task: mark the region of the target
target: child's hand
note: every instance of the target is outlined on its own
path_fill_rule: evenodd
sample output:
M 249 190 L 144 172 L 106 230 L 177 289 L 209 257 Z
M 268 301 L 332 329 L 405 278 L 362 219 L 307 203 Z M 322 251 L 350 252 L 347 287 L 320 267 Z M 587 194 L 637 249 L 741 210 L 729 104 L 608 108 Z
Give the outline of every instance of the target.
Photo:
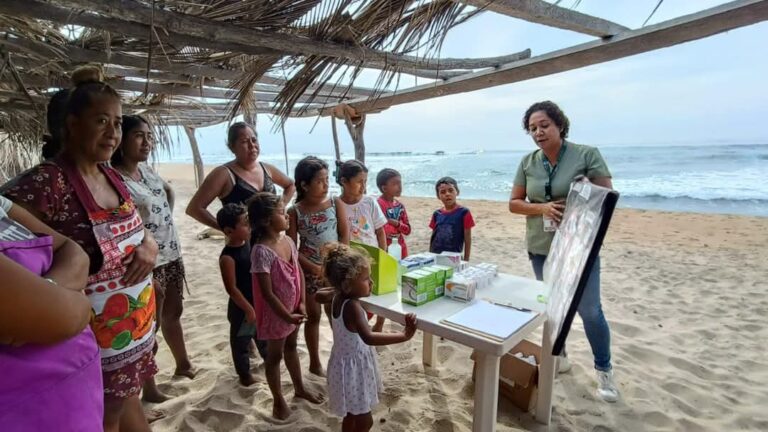
M 248 323 L 255 324 L 256 318 L 256 316 L 255 311 L 253 307 L 250 307 L 245 310 L 245 318 Z
M 389 224 L 395 227 L 399 227 L 400 225 L 400 221 L 396 219 L 389 218 L 388 220 Z
M 300 325 L 304 320 L 306 316 L 303 314 L 297 313 L 293 313 L 292 315 L 291 313 L 291 318 L 290 323 L 296 325 Z
M 406 340 L 410 340 L 414 335 L 416 331 L 417 321 L 416 314 L 410 313 L 405 316 L 405 332 Z
M 317 277 L 319 278 L 323 278 L 323 276 L 322 267 L 319 265 L 313 265 L 311 269 L 312 274 Z

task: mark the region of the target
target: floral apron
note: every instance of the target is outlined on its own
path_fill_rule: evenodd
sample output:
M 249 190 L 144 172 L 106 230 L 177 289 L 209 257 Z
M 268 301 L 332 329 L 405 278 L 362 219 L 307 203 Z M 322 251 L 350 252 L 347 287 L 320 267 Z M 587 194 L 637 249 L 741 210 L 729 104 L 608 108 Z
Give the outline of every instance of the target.
M 143 242 L 145 234 L 143 223 L 126 187 L 115 172 L 103 166 L 102 171 L 117 191 L 121 204 L 118 208 L 104 210 L 97 204 L 80 174 L 70 164 L 62 164 L 62 168 L 90 219 L 95 237 L 103 256 L 103 265 L 98 272 L 89 276 L 85 292 L 92 304 L 91 326 L 100 349 L 105 397 L 124 399 L 138 394 L 145 379 L 154 375 L 156 371 L 152 351 L 155 341 L 155 297 L 151 274 L 137 284 L 126 287 L 121 280 L 127 268 L 121 261 Z
M 19 346 L 0 345 L 0 427 L 3 431 L 17 432 L 49 430 L 87 432 L 103 431 L 103 407 L 102 380 L 99 354 L 92 330 L 86 327 L 81 333 L 67 340 L 50 345 L 30 344 Z M 52 264 L 53 240 L 51 236 L 37 236 L 8 217 L 0 217 L 0 253 L 37 275 L 41 276 L 48 272 Z

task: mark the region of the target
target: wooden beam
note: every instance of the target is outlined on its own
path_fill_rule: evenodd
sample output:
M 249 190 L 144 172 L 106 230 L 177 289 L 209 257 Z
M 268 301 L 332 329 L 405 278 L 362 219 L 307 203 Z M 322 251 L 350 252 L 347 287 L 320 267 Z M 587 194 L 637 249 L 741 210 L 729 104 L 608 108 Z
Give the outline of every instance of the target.
M 542 0 L 453 0 L 461 3 L 531 22 L 599 37 L 603 38 L 616 35 L 631 29 L 616 23 L 555 5 Z
M 472 69 L 497 66 L 502 60 L 498 57 L 486 59 L 425 59 L 420 57 L 389 53 L 359 46 L 318 41 L 285 33 L 259 31 L 162 9 L 153 8 L 135 0 L 57 0 L 67 8 L 58 8 L 38 0 L 3 0 L 0 4 L 0 11 L 9 10 L 15 13 L 42 19 L 53 19 L 50 9 L 58 9 L 58 15 L 64 11 L 69 13 L 67 22 L 112 31 L 116 25 L 115 21 L 148 25 L 152 21 L 157 29 L 163 29 L 170 34 L 191 37 L 221 46 L 228 43 L 233 52 L 262 55 L 270 53 L 263 48 L 273 49 L 272 54 L 317 55 L 339 58 L 361 63 L 365 67 L 375 68 L 396 67 L 416 69 Z M 138 37 L 146 37 L 149 31 L 121 25 L 118 31 Z M 81 24 L 86 16 L 92 12 L 99 13 L 98 18 L 90 17 L 87 24 Z M 510 61 L 524 56 L 523 52 L 508 56 Z M 72 6 L 87 12 L 71 14 Z M 102 16 L 113 20 L 112 25 L 105 25 Z M 252 49 L 259 49 L 255 54 Z
M 345 103 L 354 107 L 357 112 L 367 112 L 396 105 L 483 89 L 553 74 L 618 59 L 703 38 L 734 29 L 768 20 L 768 0 L 737 0 L 726 4 L 643 28 L 623 33 L 606 40 L 597 40 L 506 65 L 495 70 L 481 71 L 443 82 L 432 83 L 384 94 L 374 100 L 354 100 Z M 335 107 L 329 106 L 311 114 L 330 115 Z
M 224 80 L 213 78 L 191 76 L 169 72 L 152 70 L 149 75 L 152 82 L 162 81 L 156 84 L 179 84 L 199 88 L 201 82 L 207 87 L 229 89 L 232 84 L 232 80 Z M 321 89 L 318 95 L 318 100 L 324 97 L 343 99 L 375 95 L 374 89 L 352 87 L 352 91 L 345 94 L 344 90 L 338 88 L 334 89 L 329 86 Z M 106 77 L 122 78 L 126 77 L 146 79 L 146 70 L 113 65 L 103 65 L 102 69 Z M 34 71 L 41 68 L 45 71 L 45 65 L 51 61 L 38 60 L 14 56 L 14 64 L 28 72 Z M 281 86 L 272 84 L 256 83 L 253 88 L 256 92 L 277 94 L 282 90 Z M 58 65 L 62 71 L 71 72 L 75 70 L 78 65 Z
M 80 48 L 73 46 L 68 46 L 56 49 L 56 53 L 45 43 L 13 37 L 7 34 L 0 38 L 0 46 L 6 46 L 25 54 L 31 51 L 58 61 L 57 55 L 61 55 L 62 60 L 72 64 L 85 63 L 95 63 L 139 69 L 143 75 L 138 76 L 144 78 L 147 64 L 146 56 L 130 55 L 114 52 L 108 56 L 105 52 Z M 181 76 L 190 76 L 194 81 L 204 78 L 216 78 L 229 81 L 238 79 L 242 75 L 241 71 L 219 68 L 211 66 L 170 62 L 164 57 L 155 57 L 152 62 L 152 68 Z M 375 89 L 361 87 L 350 87 L 350 97 L 365 97 L 377 95 Z M 320 94 L 324 95 L 341 95 L 346 87 L 327 84 L 322 86 Z M 260 83 L 267 85 L 281 86 L 287 83 L 286 79 L 265 75 L 260 78 Z M 312 85 L 306 91 L 310 93 L 318 89 L 318 85 Z M 0 11 L 4 3 L 0 0 Z
M 142 93 L 146 89 L 152 94 L 158 94 L 172 96 L 187 96 L 192 97 L 231 100 L 237 97 L 237 90 L 207 87 L 194 87 L 187 84 L 168 84 L 150 83 L 147 87 L 146 82 L 117 78 L 106 77 L 106 82 L 116 90 Z M 23 74 L 22 78 L 28 87 L 62 87 L 61 83 L 53 81 L 45 77 L 37 75 Z M 334 103 L 345 100 L 344 98 L 325 96 L 319 96 L 313 99 L 305 94 L 296 100 L 300 103 L 315 102 L 321 104 Z M 252 93 L 256 101 L 263 102 L 274 102 L 277 94 L 260 92 L 256 91 Z

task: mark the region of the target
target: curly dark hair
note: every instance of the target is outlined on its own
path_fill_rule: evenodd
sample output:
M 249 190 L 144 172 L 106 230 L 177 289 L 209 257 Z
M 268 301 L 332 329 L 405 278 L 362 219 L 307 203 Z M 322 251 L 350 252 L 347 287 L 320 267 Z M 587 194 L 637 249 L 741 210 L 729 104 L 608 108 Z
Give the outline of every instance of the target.
M 323 246 L 322 251 L 323 259 L 322 272 L 326 279 L 334 288 L 338 293 L 345 294 L 349 294 L 349 281 L 359 276 L 362 271 L 370 265 L 371 260 L 369 255 L 365 252 L 353 247 L 344 244 L 332 242 Z
M 258 192 L 251 197 L 247 202 L 249 220 L 253 236 L 255 240 L 260 240 L 265 234 L 270 224 L 270 220 L 280 206 L 282 202 L 280 197 L 269 192 Z
M 324 161 L 314 156 L 307 156 L 298 162 L 294 172 L 294 183 L 295 181 L 297 195 L 295 201 L 297 203 L 303 200 L 306 191 L 304 190 L 305 184 L 307 185 L 312 182 L 317 173 L 323 170 L 323 169 L 328 170 L 328 164 Z
M 461 193 L 460 192 L 457 182 L 454 178 L 446 176 L 441 178 L 436 182 L 435 187 L 436 194 L 439 198 L 439 190 L 441 185 L 452 185 L 456 190 L 457 194 Z
M 543 101 L 532 104 L 527 110 L 524 115 L 522 125 L 524 130 L 528 133 L 529 127 L 529 121 L 532 114 L 536 112 L 543 111 L 555 124 L 560 130 L 560 138 L 567 138 L 570 127 L 570 122 L 568 118 L 558 105 L 551 101 Z
M 225 205 L 217 212 L 216 217 L 217 223 L 222 230 L 226 228 L 234 229 L 235 228 L 240 217 L 247 214 L 247 210 L 244 205 L 236 203 L 229 203 Z
M 401 174 L 397 170 L 389 168 L 385 168 L 378 172 L 377 176 L 376 181 L 377 186 L 382 193 L 382 189 L 390 179 L 397 177 L 401 177 Z

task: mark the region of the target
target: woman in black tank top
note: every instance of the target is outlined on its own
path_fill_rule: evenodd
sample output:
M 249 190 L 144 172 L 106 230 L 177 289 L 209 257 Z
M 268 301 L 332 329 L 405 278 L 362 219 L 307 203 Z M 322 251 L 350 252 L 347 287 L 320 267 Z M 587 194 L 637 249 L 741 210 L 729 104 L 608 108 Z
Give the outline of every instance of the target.
M 243 204 L 256 193 L 262 191 L 276 193 L 275 184 L 283 189 L 282 197 L 285 204 L 294 196 L 295 188 L 293 181 L 273 165 L 258 161 L 260 146 L 254 129 L 243 121 L 231 125 L 228 131 L 227 145 L 235 156 L 234 160 L 218 167 L 208 174 L 200 187 L 191 199 L 186 209 L 186 214 L 192 217 L 199 222 L 215 229 L 219 229 L 215 216 L 206 209 L 215 198 L 219 198 L 223 205 L 229 203 L 236 203 Z

